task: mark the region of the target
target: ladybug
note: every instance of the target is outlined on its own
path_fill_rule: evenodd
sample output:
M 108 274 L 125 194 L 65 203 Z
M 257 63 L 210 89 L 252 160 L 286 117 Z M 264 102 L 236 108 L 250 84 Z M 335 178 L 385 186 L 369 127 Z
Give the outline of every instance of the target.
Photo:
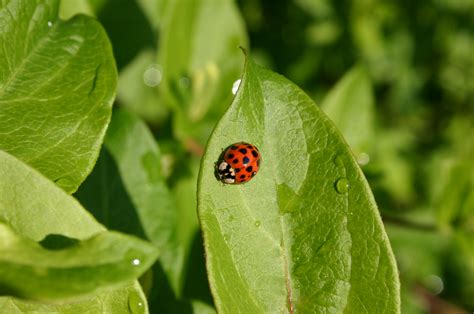
M 243 142 L 239 142 L 231 145 L 225 150 L 221 158 L 216 171 L 219 180 L 227 184 L 238 184 L 250 181 L 258 172 L 261 160 L 261 156 L 259 150 L 254 145 Z

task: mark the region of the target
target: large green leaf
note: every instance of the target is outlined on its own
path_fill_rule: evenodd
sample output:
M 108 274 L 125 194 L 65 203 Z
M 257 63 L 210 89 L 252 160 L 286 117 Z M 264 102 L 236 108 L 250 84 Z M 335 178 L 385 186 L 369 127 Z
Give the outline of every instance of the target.
M 99 224 L 81 207 L 77 201 L 33 169 L 7 153 L 0 151 L 0 220 L 1 224 L 0 259 L 0 286 L 3 293 L 42 299 L 62 298 L 87 293 L 136 278 L 150 266 L 157 257 L 156 247 L 135 238 L 107 231 Z M 41 245 L 36 242 L 42 240 Z
M 104 227 L 95 221 L 91 215 L 81 207 L 79 203 L 65 192 L 31 168 L 14 157 L 0 150 L 0 220 L 10 225 L 18 234 L 38 242 L 50 234 L 60 234 L 72 238 L 83 240 L 105 231 Z
M 10 297 L 0 297 L 0 308 L 2 313 L 14 314 L 19 313 L 60 313 L 64 314 L 91 313 L 128 313 L 128 311 L 134 314 L 144 313 L 148 313 L 148 310 L 145 298 L 139 284 L 136 281 L 126 286 L 110 290 L 106 290 L 92 297 L 72 300 L 66 302 L 56 303 L 40 303 L 36 301 L 32 301 Z
M 256 65 L 249 58 L 240 88 L 233 103 L 212 134 L 202 163 L 198 187 L 198 210 L 204 236 L 209 278 L 218 312 L 276 313 L 281 312 L 305 312 L 392 313 L 399 312 L 399 284 L 396 264 L 375 203 L 367 183 L 341 135 L 307 95 L 286 79 Z M 253 180 L 243 185 L 225 185 L 217 180 L 214 174 L 215 164 L 224 147 L 239 141 L 254 143 L 262 153 L 261 169 Z
M 68 192 L 74 192 L 91 170 L 95 162 L 110 118 L 112 102 L 114 98 L 117 74 L 110 44 L 104 31 L 96 19 L 84 16 L 78 16 L 68 21 L 62 21 L 57 18 L 58 0 L 7 0 L 0 3 L 0 44 L 4 47 L 0 51 L 0 139 L 0 149 L 11 153 L 35 168 Z

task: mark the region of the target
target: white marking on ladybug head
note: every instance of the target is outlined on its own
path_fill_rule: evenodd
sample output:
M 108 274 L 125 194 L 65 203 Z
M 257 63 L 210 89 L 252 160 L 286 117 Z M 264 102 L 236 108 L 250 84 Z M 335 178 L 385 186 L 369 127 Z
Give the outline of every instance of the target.
M 218 169 L 222 171 L 226 169 L 228 165 L 228 163 L 224 161 L 222 162 L 221 162 L 218 168 Z
M 231 178 L 226 178 L 225 180 L 224 178 L 224 183 L 226 183 L 231 184 L 235 182 L 235 179 Z

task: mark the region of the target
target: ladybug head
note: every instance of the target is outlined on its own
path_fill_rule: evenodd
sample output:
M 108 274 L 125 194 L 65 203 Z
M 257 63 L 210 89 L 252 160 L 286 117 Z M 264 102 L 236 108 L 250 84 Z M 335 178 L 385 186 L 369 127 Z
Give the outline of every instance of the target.
M 219 178 L 219 180 L 223 182 L 224 183 L 230 184 L 235 183 L 235 170 L 225 161 L 223 161 L 218 165 L 217 170 L 217 174 Z

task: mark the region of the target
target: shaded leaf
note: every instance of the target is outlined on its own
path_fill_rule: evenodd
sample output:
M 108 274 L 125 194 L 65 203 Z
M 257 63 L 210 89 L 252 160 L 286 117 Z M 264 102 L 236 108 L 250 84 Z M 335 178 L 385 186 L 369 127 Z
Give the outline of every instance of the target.
M 6 294 L 35 299 L 58 299 L 99 291 L 106 287 L 126 282 L 138 277 L 153 263 L 157 256 L 157 251 L 153 246 L 141 240 L 118 233 L 112 232 L 103 232 L 89 239 L 66 248 L 53 250 L 44 248 L 36 242 L 19 236 L 4 224 L 0 224 L 0 285 L 2 294 Z
M 4 312 L 9 314 L 38 312 L 49 313 L 57 312 L 66 314 L 89 313 L 124 313 L 135 309 L 134 314 L 144 313 L 148 313 L 148 310 L 145 298 L 139 284 L 135 281 L 126 286 L 109 290 L 105 290 L 93 296 L 86 298 L 74 299 L 56 304 L 46 303 L 41 303 L 37 301 L 26 300 L 10 297 L 0 297 L 0 307 Z
M 58 1 L 52 0 L 35 1 L 23 0 L 11 0 L 0 3 L 0 19 L 2 23 L 0 30 L 0 42 L 3 47 L 0 51 L 0 143 L 0 149 L 11 153 L 35 168 L 68 192 L 74 192 L 91 170 L 97 158 L 104 134 L 109 121 L 115 92 L 117 74 L 110 44 L 104 30 L 95 19 L 84 16 L 78 16 L 68 21 L 62 21 L 57 18 Z
M 138 3 L 142 9 L 142 10 L 147 17 L 149 21 L 153 28 L 158 29 L 162 21 L 164 12 L 166 11 L 166 7 L 170 1 L 166 0 L 137 0 Z
M 140 119 L 123 110 L 116 110 L 107 134 L 105 145 L 115 161 L 124 185 L 136 210 L 140 222 L 147 238 L 159 248 L 161 252 L 160 260 L 174 289 L 176 288 L 181 269 L 179 260 L 183 257 L 178 255 L 175 232 L 177 223 L 177 213 L 176 208 L 163 176 L 161 166 L 161 155 L 157 144 L 147 127 Z
M 474 293 L 474 248 L 472 242 L 474 234 L 473 232 L 469 232 L 459 231 L 454 234 L 446 262 L 445 269 L 446 281 L 446 295 L 455 300 L 459 300 L 466 308 L 467 312 L 470 312 L 474 310 L 474 301 L 472 297 Z
M 249 58 L 239 91 L 231 106 L 212 134 L 202 163 L 198 187 L 198 210 L 204 236 L 209 280 L 218 312 L 321 312 L 325 311 L 354 313 L 369 312 L 399 312 L 399 285 L 396 265 L 372 195 L 362 173 L 338 131 L 320 111 L 307 95 L 286 79 L 256 65 Z M 261 169 L 254 179 L 244 185 L 223 185 L 214 175 L 215 164 L 223 148 L 241 140 L 258 146 L 262 155 Z
M 146 236 L 136 210 L 125 188 L 114 160 L 104 145 L 98 160 L 92 172 L 74 195 L 88 211 L 92 213 L 97 220 L 109 229 L 131 234 L 146 240 Z
M 87 293 L 136 278 L 148 268 L 157 257 L 156 248 L 150 244 L 135 238 L 112 232 L 108 232 L 81 207 L 77 201 L 33 169 L 7 153 L 0 151 L 0 220 L 1 224 L 0 259 L 0 286 L 3 293 L 38 299 L 48 299 L 68 297 Z
M 107 32 L 113 47 L 114 56 L 119 70 L 121 69 L 131 61 L 146 47 L 154 46 L 156 42 L 155 35 L 143 12 L 136 1 L 128 0 L 99 0 L 103 2 L 97 7 L 101 10 L 96 14 L 99 20 Z M 91 5 L 96 4 L 98 0 L 92 0 Z

